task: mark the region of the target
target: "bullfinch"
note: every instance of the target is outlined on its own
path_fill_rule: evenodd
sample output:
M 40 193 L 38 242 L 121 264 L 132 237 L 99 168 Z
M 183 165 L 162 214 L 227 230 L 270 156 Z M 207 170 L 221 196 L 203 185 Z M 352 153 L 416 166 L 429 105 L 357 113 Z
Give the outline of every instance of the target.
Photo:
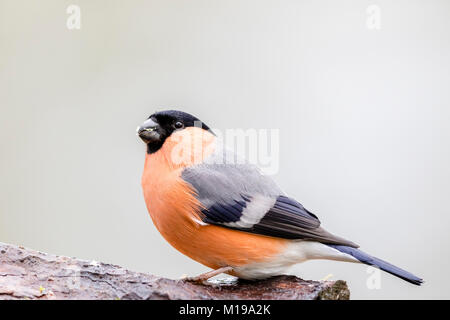
M 259 168 L 227 149 L 207 125 L 188 113 L 172 110 L 154 113 L 137 129 L 137 133 L 146 145 L 146 155 L 142 181 L 143 192 L 147 208 L 154 224 L 163 237 L 181 253 L 214 270 L 188 279 L 194 281 L 203 281 L 220 273 L 226 273 L 244 279 L 262 279 L 285 273 L 292 265 L 313 259 L 327 259 L 371 265 L 416 285 L 421 285 L 422 279 L 394 265 L 361 251 L 355 243 L 330 233 L 322 227 L 319 218 L 297 201 L 285 194 L 269 176 L 263 174 Z

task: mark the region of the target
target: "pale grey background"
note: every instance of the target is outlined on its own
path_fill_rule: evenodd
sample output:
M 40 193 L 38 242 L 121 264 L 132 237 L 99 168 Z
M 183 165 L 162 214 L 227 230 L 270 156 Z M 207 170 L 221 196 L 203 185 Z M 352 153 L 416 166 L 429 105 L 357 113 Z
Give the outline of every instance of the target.
M 427 282 L 420 288 L 383 274 L 380 291 L 366 288 L 366 266 L 320 260 L 294 267 L 293 272 L 303 277 L 317 279 L 332 273 L 334 278 L 348 280 L 354 298 L 449 298 L 450 241 L 449 237 L 450 145 L 450 1 L 322 1 L 268 1 L 192 0 L 122 1 L 0 0 L 0 241 L 18 244 L 47 252 L 115 263 L 132 269 L 175 278 L 185 274 L 194 275 L 207 269 L 172 249 L 159 235 L 147 214 L 140 187 L 145 148 L 135 135 L 135 127 L 157 108 L 176 107 L 195 114 L 214 128 L 280 128 L 280 170 L 274 179 L 289 193 L 318 215 L 327 229 L 357 242 L 367 251 L 424 277 Z M 366 29 L 366 9 L 369 4 L 378 4 L 383 12 L 380 32 Z M 82 30 L 69 31 L 66 26 L 68 4 L 78 4 L 82 11 Z

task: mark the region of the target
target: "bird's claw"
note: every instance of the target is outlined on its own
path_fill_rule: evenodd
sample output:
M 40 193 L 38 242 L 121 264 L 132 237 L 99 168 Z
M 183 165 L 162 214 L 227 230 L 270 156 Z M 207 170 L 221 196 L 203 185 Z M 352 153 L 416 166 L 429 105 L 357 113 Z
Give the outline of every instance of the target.
M 196 284 L 205 284 L 203 283 L 209 279 L 206 279 L 202 277 L 184 277 L 182 280 L 186 282 L 190 282 Z

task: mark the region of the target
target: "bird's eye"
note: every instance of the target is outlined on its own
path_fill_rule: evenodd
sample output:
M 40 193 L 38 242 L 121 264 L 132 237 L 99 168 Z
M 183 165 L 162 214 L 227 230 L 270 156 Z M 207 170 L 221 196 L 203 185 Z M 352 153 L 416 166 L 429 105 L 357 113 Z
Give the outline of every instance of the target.
M 175 126 L 175 128 L 179 129 L 183 127 L 183 123 L 179 121 L 177 121 L 174 126 Z

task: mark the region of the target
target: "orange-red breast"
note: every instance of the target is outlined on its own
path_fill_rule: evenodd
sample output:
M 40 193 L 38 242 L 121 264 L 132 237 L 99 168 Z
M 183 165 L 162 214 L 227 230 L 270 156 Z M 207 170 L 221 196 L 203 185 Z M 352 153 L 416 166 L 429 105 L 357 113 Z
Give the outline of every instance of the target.
M 138 129 L 138 135 L 148 145 L 142 181 L 145 201 L 154 225 L 170 244 L 185 255 L 217 271 L 195 279 L 205 279 L 222 271 L 245 279 L 258 279 L 283 274 L 294 264 L 313 259 L 327 259 L 351 262 L 358 262 L 376 266 L 383 270 L 414 284 L 421 284 L 423 279 L 361 251 L 355 243 L 336 236 L 323 229 L 318 218 L 295 200 L 287 196 L 274 182 L 271 178 L 265 175 L 255 166 L 245 161 L 236 161 L 236 155 L 224 147 L 207 125 L 192 115 L 179 111 L 170 110 L 154 113 Z

